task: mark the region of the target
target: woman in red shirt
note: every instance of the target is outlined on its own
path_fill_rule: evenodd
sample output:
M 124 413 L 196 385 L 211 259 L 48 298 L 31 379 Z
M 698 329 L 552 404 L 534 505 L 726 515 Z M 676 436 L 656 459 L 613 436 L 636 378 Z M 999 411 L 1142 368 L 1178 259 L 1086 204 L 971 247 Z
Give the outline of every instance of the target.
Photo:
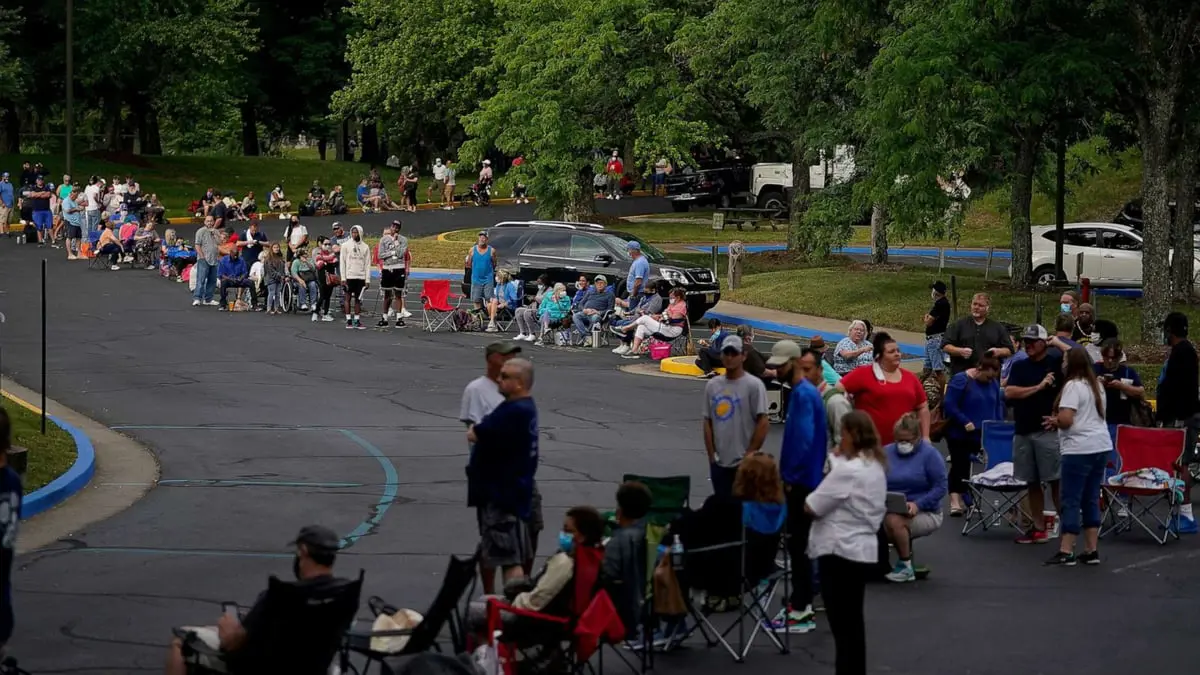
M 844 376 L 838 386 L 853 397 L 853 404 L 856 409 L 866 412 L 875 424 L 883 445 L 893 442 L 893 426 L 907 412 L 915 412 L 919 419 L 922 438 L 929 439 L 930 416 L 926 394 L 920 381 L 912 372 L 901 368 L 901 352 L 896 342 L 886 333 L 880 332 L 873 338 L 874 365 L 857 367 Z

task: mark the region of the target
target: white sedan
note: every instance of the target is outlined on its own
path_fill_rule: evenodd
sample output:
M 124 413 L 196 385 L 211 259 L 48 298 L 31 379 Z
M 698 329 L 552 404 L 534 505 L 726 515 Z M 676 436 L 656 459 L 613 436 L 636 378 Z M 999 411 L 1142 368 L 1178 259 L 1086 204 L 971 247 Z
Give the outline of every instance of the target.
M 1063 268 L 1069 282 L 1077 284 L 1079 276 L 1088 278 L 1094 286 L 1134 288 L 1142 286 L 1142 257 L 1143 239 L 1138 231 L 1128 226 L 1110 223 L 1070 223 L 1063 226 Z M 1038 285 L 1051 285 L 1055 279 L 1054 261 L 1057 232 L 1054 226 L 1032 227 L 1032 262 L 1034 283 Z M 1200 252 L 1193 265 L 1200 272 Z M 1078 274 L 1080 253 L 1082 256 L 1082 275 Z

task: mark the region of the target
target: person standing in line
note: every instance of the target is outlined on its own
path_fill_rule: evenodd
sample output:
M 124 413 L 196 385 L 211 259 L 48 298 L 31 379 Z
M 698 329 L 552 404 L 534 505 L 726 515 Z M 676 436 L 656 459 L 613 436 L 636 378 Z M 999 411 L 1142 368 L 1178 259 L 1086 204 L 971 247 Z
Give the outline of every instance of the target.
M 1004 398 L 999 384 L 1000 364 L 994 357 L 983 356 L 976 367 L 956 374 L 950 381 L 943 405 L 946 419 L 945 439 L 950 458 L 948 485 L 950 496 L 950 517 L 961 517 L 966 511 L 964 497 L 967 493 L 967 485 L 973 456 L 980 452 L 982 445 L 982 429 L 984 422 L 991 420 L 1003 421 L 1006 416 Z
M 627 244 L 627 248 L 632 261 L 626 283 L 629 299 L 635 299 L 639 297 L 642 289 L 650 279 L 649 262 L 641 250 L 641 244 L 636 240 L 630 240 Z
M 929 311 L 923 318 L 926 336 L 924 370 L 922 374 L 922 379 L 928 375 L 933 375 L 939 386 L 939 390 L 944 389 L 947 382 L 945 371 L 945 354 L 942 350 L 942 343 L 948 324 L 950 316 L 950 305 L 946 296 L 947 290 L 945 283 L 939 280 L 931 285 L 931 296 L 933 303 Z
M 217 283 L 218 265 L 221 257 L 220 248 L 220 238 L 213 226 L 214 222 L 213 217 L 209 216 L 204 218 L 204 223 L 196 233 L 193 243 L 197 256 L 197 260 L 192 272 L 195 288 L 192 306 L 198 306 L 202 304 L 208 306 L 217 306 L 221 304 L 214 299 L 214 295 Z
M 742 457 L 760 450 L 768 432 L 767 401 L 766 389 L 761 379 L 748 375 L 744 370 L 743 341 L 733 334 L 725 339 L 721 348 L 721 361 L 727 372 L 713 378 L 706 384 L 703 414 L 703 434 L 714 494 L 728 496 L 732 494 L 732 484 L 737 464 Z
M 1058 434 L 1049 421 L 1054 413 L 1055 402 L 1061 386 L 1061 360 L 1050 353 L 1047 346 L 1048 336 L 1044 327 L 1035 324 L 1027 327 L 1022 334 L 1022 340 L 1027 357 L 1013 365 L 1003 391 L 1006 402 L 1012 407 L 1014 423 L 1013 461 L 1015 478 L 1029 484 L 1028 503 L 1033 522 L 1030 530 L 1015 541 L 1020 544 L 1046 543 L 1050 538 L 1044 513 L 1044 483 L 1049 486 L 1056 511 L 1061 512 L 1060 495 L 1060 455 Z
M 81 244 L 84 221 L 84 209 L 77 202 L 80 192 L 78 186 L 71 186 L 62 203 L 63 220 L 67 223 L 66 244 L 68 260 L 75 260 L 79 258 L 81 250 Z
M 501 366 L 498 376 L 498 388 L 505 399 L 478 422 L 468 426 L 467 440 L 473 446 L 467 468 L 468 506 L 476 508 L 481 541 L 479 547 L 485 594 L 494 591 L 494 571 L 500 569 L 505 583 L 525 576 L 524 566 L 533 559 L 533 546 L 530 529 L 534 516 L 535 475 L 538 463 L 538 416 L 532 393 L 534 374 L 532 362 L 522 358 L 511 358 Z
M 445 206 L 444 194 L 445 180 L 445 166 L 441 158 L 436 158 L 432 170 L 434 180 L 427 190 L 427 202 L 431 202 L 433 192 L 436 191 L 442 207 Z
M 379 243 L 379 257 L 381 265 L 381 289 L 383 293 L 383 312 L 376 327 L 386 328 L 390 319 L 394 319 L 396 329 L 405 326 L 404 317 L 407 312 L 404 306 L 404 290 L 406 283 L 408 267 L 410 263 L 407 238 L 400 234 L 401 224 L 399 220 L 394 220 L 384 233 Z M 395 308 L 398 304 L 400 311 Z
M 765 366 L 775 369 L 777 378 L 792 385 L 779 461 L 787 502 L 788 551 L 795 574 L 790 598 L 769 626 L 774 632 L 800 634 L 815 630 L 815 615 L 813 609 L 812 564 L 807 554 L 812 518 L 805 508 L 806 498 L 822 481 L 827 453 L 827 421 L 825 407 L 820 394 L 799 363 L 805 354 L 796 342 L 784 339 L 774 344 Z
M 1080 562 L 1089 565 L 1099 565 L 1098 542 L 1101 522 L 1100 501 L 1101 486 L 1113 444 L 1105 422 L 1105 399 L 1091 360 L 1082 346 L 1068 351 L 1065 357 L 1065 382 L 1058 400 L 1056 413 L 1049 417 L 1048 426 L 1057 429 L 1061 448 L 1061 464 L 1062 482 L 1061 535 L 1058 551 L 1044 564 L 1051 565 L 1073 566 Z M 1073 549 L 1082 529 L 1084 541 L 1083 552 L 1077 556 Z
M 0 174 L 0 235 L 7 235 L 12 212 L 15 205 L 15 195 L 13 186 L 10 180 L 10 175 L 7 171 Z
M 298 251 L 302 248 L 307 248 L 309 241 L 309 234 L 306 227 L 302 225 L 297 215 L 292 215 L 285 230 L 284 237 L 287 246 L 285 262 L 290 263 L 297 258 Z
M 369 246 L 362 239 L 363 231 L 360 225 L 354 225 L 351 229 L 351 238 L 340 247 L 340 258 L 339 275 L 345 287 L 345 296 L 344 305 L 346 316 L 346 329 L 366 330 L 361 322 L 362 296 L 369 285 L 369 277 L 372 254 Z
M 1003 361 L 1012 355 L 1012 341 L 1004 325 L 989 318 L 991 300 L 987 293 L 977 293 L 972 298 L 970 315 L 959 319 L 947 328 L 943 342 L 943 351 L 950 356 L 950 371 L 951 376 L 977 365 L 980 358 L 985 355 L 991 355 Z
M 100 225 L 102 205 L 101 200 L 101 179 L 93 175 L 84 191 L 85 203 L 85 227 L 83 233 L 83 240 L 87 242 L 91 241 L 91 234 L 98 231 Z
M 417 208 L 417 195 L 419 179 L 419 175 L 415 161 L 414 164 L 410 166 L 404 171 L 405 183 L 405 198 L 407 202 L 409 212 L 416 212 Z
M 6 410 L 0 407 L 0 652 L 9 640 L 13 632 L 15 621 L 12 599 L 12 569 L 15 556 L 24 492 L 20 475 L 9 465 L 8 453 L 12 445 L 12 432 L 10 419 Z
M 865 583 L 880 563 L 877 534 L 886 513 L 886 457 L 872 419 L 863 411 L 852 411 L 843 418 L 842 441 L 830 459 L 831 470 L 805 501 L 805 509 L 814 520 L 808 542 L 808 557 L 817 559 L 826 613 L 835 642 L 835 675 L 865 675 L 867 671 L 864 611 Z
M 456 185 L 456 170 L 454 169 L 452 160 L 447 159 L 443 171 L 444 178 L 443 199 L 443 210 L 454 210 L 454 193 Z
M 1170 347 L 1170 352 L 1160 374 L 1157 392 L 1157 419 L 1166 427 L 1186 429 L 1183 459 L 1188 460 L 1194 457 L 1197 440 L 1197 430 L 1200 426 L 1200 365 L 1195 348 L 1188 338 L 1189 328 L 1187 316 L 1179 312 L 1171 312 L 1164 318 L 1163 327 L 1165 341 Z M 1178 518 L 1172 517 L 1170 525 L 1177 534 L 1196 534 L 1199 530 L 1194 515 L 1190 497 L 1192 484 L 1190 472 L 1182 471 L 1182 477 L 1186 484 L 1185 503 L 1180 508 Z
M 824 360 L 822 350 L 815 347 L 811 346 L 804 351 L 799 361 L 799 366 L 806 379 L 816 387 L 821 396 L 826 416 L 827 448 L 830 452 L 841 443 L 842 418 L 854 408 L 845 393 L 834 384 L 829 382 L 829 371 L 824 368 L 829 364 Z
M 621 198 L 620 182 L 624 173 L 623 168 L 623 164 L 619 156 L 619 151 L 614 149 L 611 156 L 606 165 L 605 171 L 607 182 L 607 192 L 606 199 L 617 200 Z
M 479 231 L 477 239 L 477 243 L 466 256 L 465 265 L 471 272 L 470 298 L 476 311 L 482 311 L 485 305 L 492 300 L 494 292 L 494 280 L 497 267 L 497 255 L 495 249 L 490 247 L 487 232 Z
M 38 233 L 39 246 L 44 246 L 52 242 L 51 230 L 53 225 L 53 218 L 50 203 L 54 189 L 46 184 L 44 177 L 38 176 L 35 180 L 34 185 L 26 189 L 23 193 L 24 199 L 30 204 L 32 211 L 32 221 Z

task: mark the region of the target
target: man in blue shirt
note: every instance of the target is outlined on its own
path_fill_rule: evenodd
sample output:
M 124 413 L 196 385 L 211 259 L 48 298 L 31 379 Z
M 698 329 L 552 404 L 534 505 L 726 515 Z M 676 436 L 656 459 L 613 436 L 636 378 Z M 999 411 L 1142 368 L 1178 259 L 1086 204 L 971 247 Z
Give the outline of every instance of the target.
M 779 380 L 791 383 L 791 389 L 783 439 L 780 451 L 780 467 L 787 497 L 788 514 L 789 554 L 794 569 L 792 594 L 787 605 L 770 625 L 776 633 L 807 633 L 815 628 L 812 600 L 813 596 L 811 562 L 807 556 L 807 546 L 812 520 L 803 507 L 807 496 L 822 480 L 827 453 L 827 426 L 825 406 L 819 391 L 806 377 L 799 363 L 805 352 L 793 341 L 783 340 L 774 344 L 766 365 L 775 369 Z
M 15 196 L 13 187 L 10 181 L 10 177 L 8 172 L 3 172 L 0 176 L 0 235 L 6 235 L 11 217 L 11 212 L 15 205 Z
M 32 210 L 32 221 L 38 233 L 40 245 L 46 245 L 52 237 L 50 231 L 53 225 L 53 218 L 50 206 L 50 201 L 53 196 L 53 187 L 46 184 L 44 177 L 39 175 L 35 180 L 34 185 L 26 189 L 23 193 L 24 197 L 31 206 Z
M 219 311 L 228 311 L 227 298 L 228 290 L 232 288 L 248 288 L 251 296 L 251 307 L 258 309 L 257 296 L 257 291 L 254 285 L 249 279 L 246 261 L 239 255 L 239 249 L 234 247 L 229 254 L 220 260 L 218 268 L 218 276 L 220 284 L 220 304 Z
M 627 279 L 626 288 L 630 298 L 636 298 L 649 279 L 649 262 L 642 252 L 640 242 L 632 240 L 627 243 L 628 251 L 633 261 Z
M 584 337 L 590 334 L 593 326 L 604 318 L 606 313 L 611 312 L 615 306 L 615 296 L 608 286 L 606 277 L 602 275 L 597 275 L 594 280 L 594 287 L 588 289 L 583 299 L 579 302 L 578 307 L 572 318 L 575 329 Z
M 465 267 L 470 270 L 470 296 L 476 310 L 482 310 L 486 301 L 490 303 L 493 297 L 495 273 L 497 266 L 495 249 L 489 246 L 486 230 L 478 233 L 477 243 L 467 255 L 465 259 Z
M 479 422 L 468 427 L 467 437 L 473 448 L 467 468 L 468 488 L 468 506 L 476 507 L 481 540 L 479 546 L 481 576 L 488 587 L 497 568 L 501 569 L 505 583 L 525 576 L 523 564 L 532 557 L 530 522 L 533 516 L 534 481 L 538 462 L 538 416 L 531 392 L 534 376 L 533 363 L 523 358 L 513 358 L 504 363 L 500 371 L 498 387 L 505 400 Z
M 11 637 L 15 621 L 12 602 L 12 592 L 11 573 L 15 552 L 18 528 L 23 499 L 23 489 L 20 477 L 9 465 L 7 454 L 11 444 L 11 423 L 6 411 L 0 407 L 0 650 Z

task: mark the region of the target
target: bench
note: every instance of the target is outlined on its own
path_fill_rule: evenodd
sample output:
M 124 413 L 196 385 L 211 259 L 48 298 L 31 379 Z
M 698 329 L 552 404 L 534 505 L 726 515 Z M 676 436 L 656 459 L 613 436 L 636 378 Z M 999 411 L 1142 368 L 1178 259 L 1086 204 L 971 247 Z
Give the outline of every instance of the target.
M 714 213 L 713 224 L 713 230 L 723 230 L 729 224 L 734 225 L 739 232 L 748 229 L 756 231 L 765 224 L 774 232 L 786 228 L 786 220 L 781 219 L 779 211 L 775 209 L 769 209 L 744 207 L 745 208 L 725 208 L 719 209 Z

